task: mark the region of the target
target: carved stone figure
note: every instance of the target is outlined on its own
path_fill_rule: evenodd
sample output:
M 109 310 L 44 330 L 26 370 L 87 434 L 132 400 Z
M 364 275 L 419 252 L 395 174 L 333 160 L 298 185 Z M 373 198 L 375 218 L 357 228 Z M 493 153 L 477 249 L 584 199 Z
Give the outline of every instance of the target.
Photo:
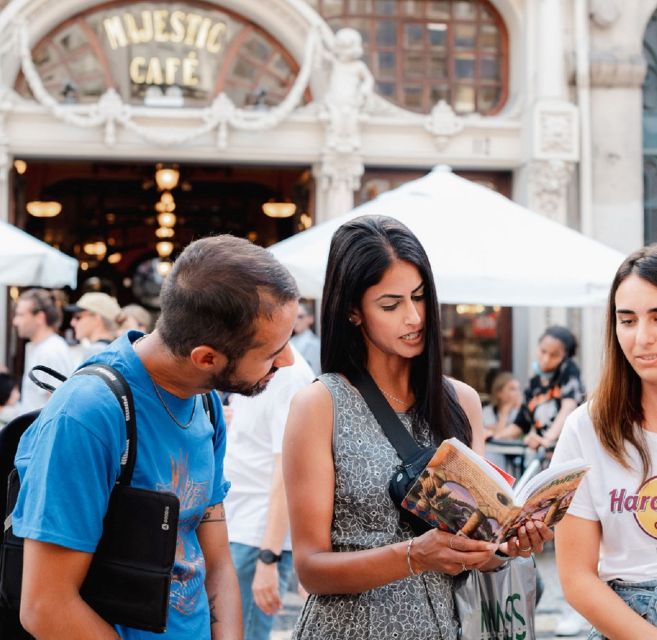
M 329 123 L 327 135 L 327 147 L 341 153 L 351 153 L 360 147 L 359 125 L 359 113 L 365 109 L 373 91 L 374 79 L 366 64 L 361 60 L 363 54 L 362 41 L 359 31 L 346 27 L 337 32 L 332 53 L 332 66 L 327 94 L 324 101 Z

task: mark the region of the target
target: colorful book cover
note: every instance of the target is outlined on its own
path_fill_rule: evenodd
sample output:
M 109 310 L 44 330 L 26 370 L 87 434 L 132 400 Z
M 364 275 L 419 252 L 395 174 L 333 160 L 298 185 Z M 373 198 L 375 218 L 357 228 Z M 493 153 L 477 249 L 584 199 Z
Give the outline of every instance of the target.
M 549 527 L 557 523 L 565 514 L 575 492 L 589 467 L 580 459 L 561 465 L 557 465 L 538 473 L 516 496 L 506 479 L 494 466 L 456 439 L 452 438 L 442 443 L 403 501 L 402 506 L 436 527 L 476 539 L 491 541 L 499 543 L 511 538 L 518 528 L 530 520 L 543 520 Z

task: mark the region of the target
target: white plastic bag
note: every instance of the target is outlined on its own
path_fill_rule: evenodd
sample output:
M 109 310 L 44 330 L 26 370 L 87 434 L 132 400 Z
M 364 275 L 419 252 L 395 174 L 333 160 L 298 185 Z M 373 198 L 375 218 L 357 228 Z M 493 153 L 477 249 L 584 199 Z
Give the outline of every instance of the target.
M 496 571 L 486 572 L 475 570 L 462 574 L 455 579 L 455 602 L 461 626 L 461 640 L 535 640 L 536 579 L 537 575 L 534 558 L 515 558 Z

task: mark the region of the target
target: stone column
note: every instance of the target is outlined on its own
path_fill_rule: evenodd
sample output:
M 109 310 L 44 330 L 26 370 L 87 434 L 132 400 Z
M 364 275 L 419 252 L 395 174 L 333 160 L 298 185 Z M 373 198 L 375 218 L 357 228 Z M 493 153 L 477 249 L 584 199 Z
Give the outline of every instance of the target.
M 578 109 L 568 99 L 568 92 L 564 38 L 565 26 L 563 0 L 537 0 L 527 5 L 528 21 L 531 30 L 526 45 L 536 63 L 528 90 L 530 114 L 526 123 L 526 163 L 516 176 L 524 183 L 516 187 L 516 196 L 532 210 L 563 224 L 568 221 L 569 195 L 579 148 Z M 565 308 L 532 308 L 523 316 L 530 324 L 525 334 L 527 341 L 527 365 L 533 359 L 538 338 L 549 324 L 567 324 L 567 313 Z M 520 313 L 515 313 L 514 319 L 521 321 Z M 521 347 L 515 339 L 513 347 Z M 555 247 L 555 259 L 559 248 Z
M 354 205 L 354 191 L 360 187 L 360 181 L 364 171 L 363 158 L 358 154 L 325 153 L 320 163 L 316 164 L 313 171 L 317 184 L 316 192 L 315 225 L 350 211 Z

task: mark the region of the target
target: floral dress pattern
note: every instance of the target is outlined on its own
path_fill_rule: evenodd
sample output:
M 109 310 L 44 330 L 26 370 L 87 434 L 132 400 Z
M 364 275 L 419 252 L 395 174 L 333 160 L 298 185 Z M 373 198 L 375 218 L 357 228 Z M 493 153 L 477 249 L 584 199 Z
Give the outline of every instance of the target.
M 414 535 L 406 525 L 400 525 L 398 512 L 388 494 L 388 482 L 400 459 L 358 391 L 337 374 L 323 374 L 319 379 L 331 392 L 334 409 L 333 438 L 333 453 L 335 472 L 334 512 L 331 528 L 331 540 L 334 552 L 353 551 L 375 548 L 409 539 Z M 374 640 L 399 638 L 405 640 L 456 640 L 459 627 L 454 608 L 452 577 L 436 572 L 426 572 L 417 576 L 411 576 L 359 594 L 337 595 L 311 595 L 306 602 L 293 636 L 296 640 Z M 410 431 L 411 423 L 409 415 L 399 414 L 402 421 Z M 420 438 L 421 444 L 430 445 L 428 428 Z

